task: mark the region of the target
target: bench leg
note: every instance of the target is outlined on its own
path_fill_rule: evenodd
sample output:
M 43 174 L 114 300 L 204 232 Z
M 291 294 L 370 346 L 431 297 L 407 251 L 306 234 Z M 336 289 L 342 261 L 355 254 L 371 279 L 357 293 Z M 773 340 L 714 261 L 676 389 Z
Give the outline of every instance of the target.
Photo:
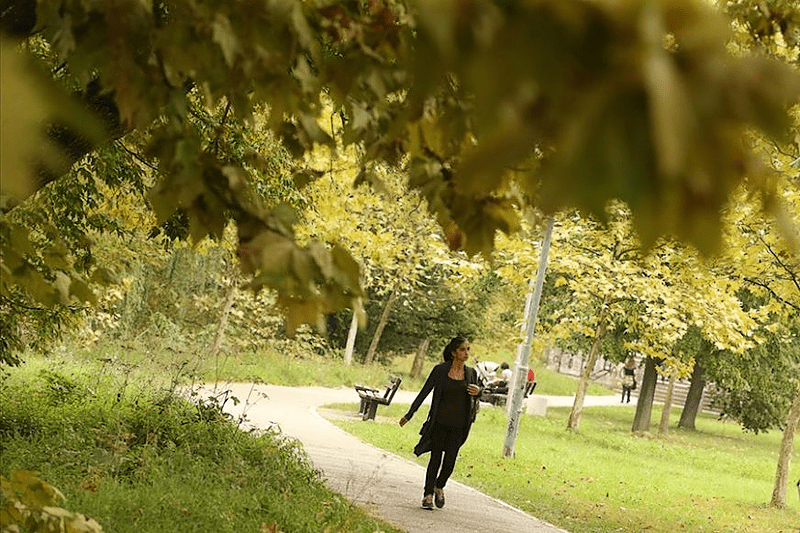
M 377 402 L 372 401 L 368 403 L 362 416 L 362 420 L 374 420 L 376 415 L 378 404 Z
M 360 415 L 364 413 L 366 408 L 367 401 L 366 398 L 360 398 L 360 404 L 358 414 Z

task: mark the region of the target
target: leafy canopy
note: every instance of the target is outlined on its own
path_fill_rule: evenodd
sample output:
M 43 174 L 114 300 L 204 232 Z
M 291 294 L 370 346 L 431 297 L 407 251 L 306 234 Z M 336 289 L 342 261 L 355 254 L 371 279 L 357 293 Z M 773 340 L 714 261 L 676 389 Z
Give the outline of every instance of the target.
M 493 2 L 485 0 L 377 0 L 368 2 L 230 1 L 193 2 L 13 0 L 3 3 L 2 194 L 6 211 L 43 183 L 58 179 L 73 162 L 103 143 L 140 131 L 150 134 L 144 154 L 156 163 L 158 180 L 150 194 L 151 207 L 162 222 L 179 212 L 187 216 L 192 239 L 221 235 L 228 220 L 237 222 L 240 261 L 254 288 L 273 287 L 295 323 L 318 321 L 322 313 L 352 304 L 363 295 L 358 266 L 344 249 L 315 243 L 298 246 L 291 227 L 295 219 L 284 208 L 262 206 L 249 191 L 254 167 L 225 160 L 189 120 L 194 93 L 211 109 L 229 108 L 229 120 L 248 124 L 255 109 L 267 109 L 267 125 L 294 157 L 333 141 L 317 121 L 328 98 L 345 119 L 343 140 L 363 150 L 365 167 L 374 161 L 402 166 L 445 230 L 450 246 L 474 253 L 492 250 L 496 231 L 513 232 L 519 227 L 518 207 L 535 206 L 549 213 L 571 206 L 604 218 L 607 199 L 618 198 L 630 205 L 638 233 L 647 247 L 663 233 L 677 235 L 708 251 L 715 247 L 720 234 L 719 211 L 731 190 L 747 175 L 752 185 L 763 188 L 766 169 L 748 146 L 744 133 L 753 129 L 777 139 L 787 133 L 786 105 L 800 96 L 800 77 L 784 62 L 755 54 L 730 54 L 731 26 L 725 15 L 703 2 L 691 0 L 596 2 L 557 0 Z M 14 245 L 3 246 L 4 291 L 35 270 L 25 261 L 9 262 Z M 35 34 L 58 59 L 51 76 L 32 66 L 29 43 Z M 796 31 L 797 7 L 774 1 L 781 9 L 763 19 L 787 21 L 779 28 Z M 749 12 L 731 11 L 760 39 L 774 38 Z M 75 290 L 65 297 L 89 298 Z

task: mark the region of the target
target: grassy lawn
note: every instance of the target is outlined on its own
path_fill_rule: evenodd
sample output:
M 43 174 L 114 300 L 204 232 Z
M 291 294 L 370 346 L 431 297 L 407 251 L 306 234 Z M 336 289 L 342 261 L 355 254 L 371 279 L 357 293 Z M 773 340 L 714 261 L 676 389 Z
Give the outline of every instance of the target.
M 274 352 L 256 354 L 248 353 L 239 354 L 235 357 L 223 358 L 213 361 L 198 361 L 197 376 L 205 381 L 242 382 L 258 381 L 275 385 L 298 386 L 351 387 L 355 382 L 381 387 L 390 373 L 403 377 L 402 390 L 420 390 L 428 372 L 439 360 L 426 360 L 421 378 L 411 378 L 409 374 L 413 363 L 413 354 L 395 357 L 392 361 L 384 365 L 376 364 L 366 366 L 356 363 L 346 367 L 340 359 L 327 356 L 307 356 L 300 358 Z M 577 378 L 561 374 L 534 363 L 537 379 L 536 394 L 572 396 L 576 393 Z M 591 382 L 586 394 L 593 395 L 614 395 L 619 393 Z
M 629 431 L 635 407 L 588 407 L 584 412 L 579 433 L 565 431 L 568 408 L 550 408 L 546 417 L 524 416 L 512 460 L 502 457 L 506 418 L 503 409 L 483 409 L 461 454 L 453 478 L 574 533 L 603 532 L 798 532 L 800 519 L 797 489 L 790 483 L 787 510 L 768 509 L 781 435 L 778 431 L 757 435 L 743 433 L 736 424 L 717 422 L 713 417 L 701 416 L 694 432 L 672 429 L 668 436 L 633 437 Z M 381 409 L 375 423 L 331 417 L 333 422 L 365 441 L 424 465 L 428 457 L 416 458 L 411 453 L 424 412 L 402 429 L 395 424 L 408 405 L 394 405 Z M 800 479 L 800 467 L 795 466 L 789 479 Z M 332 407 L 350 412 L 358 409 L 354 405 Z M 660 407 L 654 407 L 653 422 L 660 418 Z
M 356 363 L 346 366 L 340 357 L 330 354 L 324 355 L 306 354 L 299 356 L 275 351 L 247 352 L 208 358 L 179 354 L 160 353 L 158 357 L 141 349 L 109 344 L 101 350 L 77 350 L 61 356 L 51 356 L 46 359 L 34 356 L 28 358 L 27 366 L 51 367 L 78 362 L 92 373 L 121 364 L 132 373 L 145 375 L 166 381 L 177 380 L 183 383 L 190 381 L 233 383 L 238 382 L 255 382 L 288 386 L 352 387 L 356 383 L 382 387 L 390 373 L 403 377 L 402 390 L 419 390 L 431 368 L 439 362 L 439 358 L 425 360 L 421 378 L 409 377 L 414 358 L 413 354 L 397 356 L 385 364 L 364 365 Z M 577 378 L 548 370 L 539 361 L 531 363 L 537 375 L 536 394 L 573 396 L 577 386 Z M 593 395 L 614 395 L 619 393 L 591 382 L 586 394 Z M 112 358 L 116 363 L 103 363 Z

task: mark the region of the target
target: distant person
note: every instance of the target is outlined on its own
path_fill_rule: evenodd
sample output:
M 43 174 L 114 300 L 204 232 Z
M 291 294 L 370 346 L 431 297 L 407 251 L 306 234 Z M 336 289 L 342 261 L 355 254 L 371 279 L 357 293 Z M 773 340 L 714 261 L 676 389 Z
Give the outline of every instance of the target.
M 401 428 L 411 419 L 431 391 L 433 395 L 427 418 L 420 431 L 421 437 L 413 452 L 418 456 L 430 451 L 430 456 L 426 471 L 422 508 L 432 510 L 434 505 L 439 508 L 446 505 L 443 490 L 454 469 L 459 450 L 468 437 L 474 417 L 474 409 L 481 391 L 476 370 L 465 365 L 469 357 L 469 342 L 462 335 L 453 338 L 443 350 L 443 362 L 435 366 L 407 412 L 399 421 Z
M 512 381 L 513 372 L 510 368 L 508 363 L 504 362 L 500 364 L 501 372 L 501 379 L 506 382 L 507 386 Z
M 635 377 L 636 363 L 634 357 L 629 357 L 623 368 L 622 391 L 622 396 L 621 403 L 630 403 L 631 391 L 635 389 L 637 385 Z
M 536 387 L 535 374 L 534 370 L 532 368 L 528 368 L 527 375 L 527 379 L 524 396 L 526 398 L 532 394 Z
M 509 367 L 509 363 L 503 362 L 500 366 L 500 370 L 501 370 L 499 378 L 493 383 L 496 388 L 496 392 L 502 394 L 507 394 L 512 380 L 513 375 L 513 371 Z

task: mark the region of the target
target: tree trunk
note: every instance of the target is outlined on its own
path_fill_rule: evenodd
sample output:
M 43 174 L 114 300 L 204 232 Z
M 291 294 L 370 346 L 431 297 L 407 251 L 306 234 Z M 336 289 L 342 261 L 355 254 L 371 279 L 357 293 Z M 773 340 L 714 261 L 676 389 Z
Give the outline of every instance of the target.
M 783 509 L 786 505 L 786 497 L 793 447 L 793 441 L 800 419 L 800 387 L 796 392 L 795 397 L 787 415 L 787 420 L 781 444 L 778 461 L 775 481 L 770 506 Z
M 595 333 L 595 337 L 592 344 L 588 360 L 582 370 L 577 389 L 572 409 L 569 416 L 567 429 L 578 432 L 586 393 L 588 386 L 591 372 L 598 357 L 600 345 L 605 332 L 607 311 L 608 296 L 606 296 L 601 306 L 598 324 Z
M 227 324 L 231 308 L 234 300 L 235 291 L 235 287 L 232 283 L 228 290 L 228 291 L 218 326 L 208 357 L 213 359 L 219 351 Z
M 424 339 L 421 343 L 412 365 L 412 368 L 410 374 L 410 378 L 419 378 L 422 374 L 423 366 L 429 344 L 429 339 Z
M 656 364 L 654 359 L 648 356 L 646 359 L 645 368 L 637 403 L 637 406 L 631 431 L 634 433 L 641 432 L 645 432 L 649 430 L 657 376 L 656 371 Z
M 674 373 L 670 375 L 669 379 L 667 392 L 663 408 L 659 428 L 659 434 L 664 434 L 668 433 L 669 427 L 670 412 L 671 410 L 673 400 L 674 388 L 676 378 Z
M 704 370 L 700 362 L 696 360 L 692 374 L 690 387 L 685 402 L 678 425 L 679 428 L 695 430 L 695 424 L 697 415 L 699 411 L 705 386 Z
M 386 305 L 384 309 L 368 350 L 365 361 L 365 364 L 371 364 L 373 361 L 375 352 L 383 330 L 387 322 L 390 311 L 397 297 L 398 293 L 396 285 L 395 287 L 390 295 Z
M 347 339 L 344 357 L 344 364 L 349 367 L 352 363 L 352 361 L 354 346 L 358 328 L 357 314 L 354 309 L 350 328 Z

